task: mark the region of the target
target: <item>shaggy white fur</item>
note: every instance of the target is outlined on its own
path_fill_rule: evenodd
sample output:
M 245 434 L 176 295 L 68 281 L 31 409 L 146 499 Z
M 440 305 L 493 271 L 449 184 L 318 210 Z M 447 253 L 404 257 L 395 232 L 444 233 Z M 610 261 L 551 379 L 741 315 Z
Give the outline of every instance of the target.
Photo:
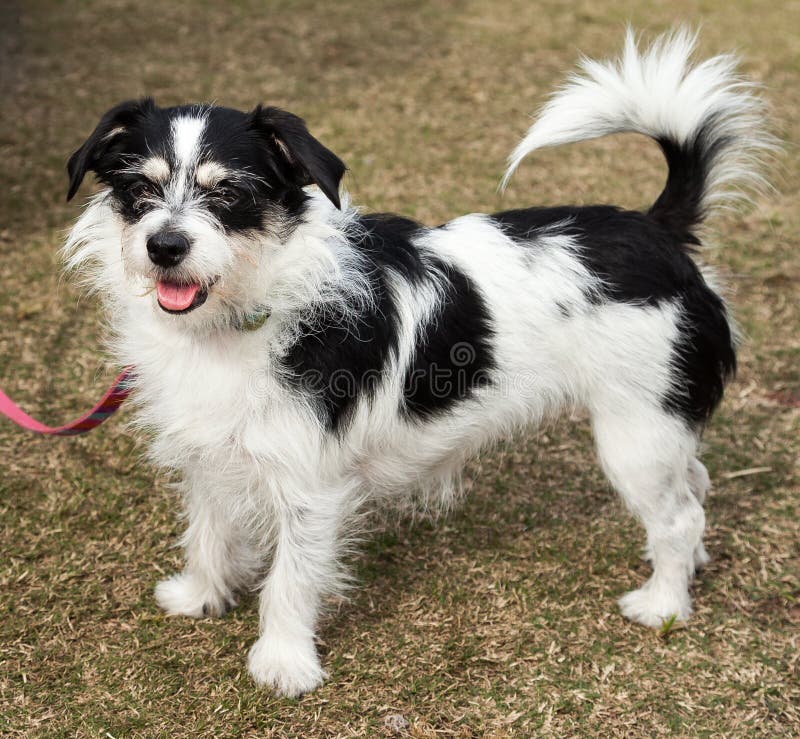
M 148 432 L 152 462 L 181 476 L 188 526 L 182 540 L 186 569 L 156 587 L 157 601 L 167 612 L 195 617 L 223 614 L 244 588 L 260 590 L 260 636 L 249 652 L 249 671 L 255 680 L 291 697 L 317 687 L 325 676 L 313 642 L 322 603 L 347 583 L 341 563 L 351 524 L 368 501 L 422 491 L 429 505 L 446 505 L 454 498 L 463 461 L 489 443 L 576 405 L 589 410 L 603 468 L 629 508 L 645 526 L 653 574 L 648 583 L 619 600 L 627 618 L 655 628 L 671 615 L 684 620 L 692 613 L 689 584 L 696 567 L 708 561 L 702 542 L 708 474 L 696 457 L 699 429 L 665 406 L 664 398 L 682 390 L 674 359 L 687 311 L 679 298 L 655 302 L 603 300 L 605 284 L 583 257 L 586 244 L 563 222 L 530 231 L 523 245 L 490 215 L 468 214 L 437 229 L 420 229 L 410 240 L 427 272 L 414 284 L 398 270 L 387 269 L 388 290 L 395 306 L 396 351 L 390 352 L 372 395 L 356 397 L 348 424 L 335 434 L 319 415 L 314 396 L 284 381 L 286 350 L 308 331 L 307 312 L 355 315 L 378 300 L 360 246 L 364 224 L 345 196 L 340 210 L 315 188 L 306 186 L 307 208 L 286 237 L 267 232 L 230 233 L 209 213 L 209 196 L 192 182 L 200 166 L 202 185 L 212 187 L 232 174 L 229 167 L 201 162 L 209 114 L 199 109 L 174 120 L 167 141 L 170 157 L 152 157 L 140 163 L 143 176 L 156 173 L 163 189 L 133 223 L 121 216 L 112 187 L 95 196 L 72 230 L 65 248 L 66 264 L 105 300 L 115 362 L 136 367 L 136 424 Z M 572 78 L 554 97 L 512 155 L 504 184 L 523 158 L 537 148 L 628 130 L 686 145 L 704 125 L 710 141 L 734 140 L 712 163 L 702 197 L 707 204 L 752 171 L 751 160 L 764 146 L 756 136 L 759 106 L 750 89 L 734 75 L 731 57 L 719 57 L 690 68 L 691 36 L 682 33 L 663 39 L 640 55 L 630 34 L 619 64 L 582 63 L 585 76 Z M 478 288 L 492 321 L 492 382 L 474 387 L 467 397 L 420 422 L 402 412 L 405 377 L 427 325 L 438 316 L 447 295 L 447 270 L 453 268 Z M 157 304 L 147 242 L 153 233 L 168 226 L 179 229 L 193 245 L 180 269 L 208 291 L 207 301 L 191 313 L 168 315 Z M 453 367 L 467 367 L 476 348 L 467 342 L 450 348 Z M 268 309 L 270 318 L 256 331 L 241 331 L 241 317 Z

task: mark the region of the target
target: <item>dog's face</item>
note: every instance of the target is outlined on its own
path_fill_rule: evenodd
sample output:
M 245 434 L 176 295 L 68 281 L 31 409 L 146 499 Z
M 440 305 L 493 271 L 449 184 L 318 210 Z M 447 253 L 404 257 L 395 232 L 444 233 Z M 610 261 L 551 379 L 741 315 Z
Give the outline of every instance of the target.
M 122 103 L 106 113 L 85 143 L 71 156 L 68 166 L 70 181 L 68 199 L 73 198 L 87 171 L 93 171 L 108 188 L 100 204 L 118 231 L 120 252 L 127 289 L 148 295 L 164 313 L 187 314 L 205 305 L 206 318 L 225 309 L 226 303 L 247 310 L 242 303 L 259 297 L 247 294 L 258 290 L 258 271 L 264 269 L 264 244 L 278 245 L 287 239 L 303 215 L 308 198 L 303 188 L 315 183 L 338 209 L 338 186 L 345 169 L 342 161 L 310 135 L 301 119 L 283 110 L 259 107 L 248 113 L 211 105 L 194 105 L 160 109 L 150 98 Z

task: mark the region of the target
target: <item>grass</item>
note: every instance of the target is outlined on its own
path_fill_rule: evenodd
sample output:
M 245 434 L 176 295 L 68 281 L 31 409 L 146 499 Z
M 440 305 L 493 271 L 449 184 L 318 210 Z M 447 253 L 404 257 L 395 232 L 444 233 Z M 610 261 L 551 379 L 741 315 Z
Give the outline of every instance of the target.
M 257 632 L 254 599 L 219 621 L 165 618 L 151 596 L 155 581 L 178 566 L 176 507 L 166 478 L 139 462 L 141 448 L 118 418 L 88 437 L 68 440 L 38 439 L 0 422 L 0 733 L 9 736 L 182 736 L 347 737 L 401 734 L 418 737 L 586 736 L 789 736 L 799 734 L 800 526 L 798 467 L 800 221 L 798 155 L 790 142 L 772 194 L 747 213 L 719 218 L 709 259 L 726 275 L 745 335 L 739 377 L 706 435 L 704 456 L 716 485 L 708 504 L 710 565 L 694 585 L 697 613 L 686 627 L 649 631 L 622 620 L 614 599 L 648 575 L 639 550 L 641 539 L 598 471 L 585 421 L 564 421 L 488 453 L 470 467 L 471 493 L 460 510 L 438 523 L 400 523 L 375 534 L 355 566 L 363 587 L 329 616 L 320 631 L 329 680 L 323 688 L 294 702 L 256 689 L 245 673 L 245 651 Z M 0 10 L 0 80 L 6 114 L 0 121 L 0 385 L 26 408 L 52 422 L 80 413 L 113 376 L 98 353 L 102 334 L 97 306 L 59 278 L 56 251 L 79 206 L 65 204 L 65 160 L 111 103 L 147 92 L 164 104 L 204 98 L 243 108 L 263 101 L 296 111 L 350 165 L 348 188 L 369 209 L 395 210 L 434 224 L 457 214 L 538 203 L 610 201 L 633 207 L 651 203 L 662 183 L 663 165 L 655 146 L 631 136 L 540 153 L 523 166 L 504 199 L 494 192 L 506 155 L 522 134 L 527 117 L 573 64 L 576 54 L 607 55 L 619 48 L 625 22 L 654 33 L 682 22 L 703 23 L 702 53 L 739 48 L 747 73 L 765 83 L 777 133 L 788 142 L 800 141 L 800 10 L 797 5 L 739 0 L 676 1 L 668 6 L 601 0 L 479 3 L 462 0 L 334 3 L 249 1 L 177 3 L 33 0 Z

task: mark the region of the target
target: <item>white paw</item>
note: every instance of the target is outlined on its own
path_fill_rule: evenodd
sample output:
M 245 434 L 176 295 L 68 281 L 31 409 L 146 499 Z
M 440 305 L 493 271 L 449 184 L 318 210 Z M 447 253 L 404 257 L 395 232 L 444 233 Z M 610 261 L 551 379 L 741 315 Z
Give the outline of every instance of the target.
M 155 589 L 155 596 L 159 606 L 169 614 L 174 615 L 183 615 L 196 618 L 222 615 L 231 607 L 236 605 L 235 598 L 229 593 L 221 594 L 213 588 L 202 578 L 192 574 L 184 572 L 173 576 L 158 583 Z
M 279 696 L 295 697 L 312 690 L 321 685 L 327 675 L 320 665 L 313 639 L 290 639 L 264 635 L 257 640 L 250 650 L 248 657 L 248 671 L 257 684 L 272 688 Z
M 630 620 L 654 628 L 660 628 L 664 622 L 673 617 L 679 621 L 687 621 L 692 612 L 691 601 L 688 591 L 677 591 L 673 589 L 669 589 L 657 584 L 651 579 L 642 588 L 628 593 L 619 599 L 618 603 L 623 615 Z

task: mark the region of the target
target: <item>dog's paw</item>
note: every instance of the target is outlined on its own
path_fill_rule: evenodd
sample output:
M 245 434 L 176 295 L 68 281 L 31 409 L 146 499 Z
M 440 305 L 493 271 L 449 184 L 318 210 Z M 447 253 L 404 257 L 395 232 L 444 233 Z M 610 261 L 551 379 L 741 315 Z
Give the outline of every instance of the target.
M 264 634 L 251 648 L 248 657 L 248 671 L 256 683 L 270 688 L 278 695 L 289 697 L 297 697 L 316 688 L 322 684 L 326 675 L 320 664 L 312 639 L 302 639 L 280 638 Z
M 173 576 L 158 583 L 155 589 L 155 597 L 160 607 L 171 615 L 183 615 L 195 618 L 222 616 L 230 608 L 236 606 L 236 599 L 230 594 L 221 594 L 210 586 L 200 577 L 185 572 Z
M 619 599 L 618 604 L 623 615 L 630 620 L 652 628 L 659 628 L 667 621 L 673 617 L 678 621 L 687 621 L 692 612 L 691 601 L 688 592 L 679 592 L 659 586 L 650 580 L 642 588 L 628 593 Z

